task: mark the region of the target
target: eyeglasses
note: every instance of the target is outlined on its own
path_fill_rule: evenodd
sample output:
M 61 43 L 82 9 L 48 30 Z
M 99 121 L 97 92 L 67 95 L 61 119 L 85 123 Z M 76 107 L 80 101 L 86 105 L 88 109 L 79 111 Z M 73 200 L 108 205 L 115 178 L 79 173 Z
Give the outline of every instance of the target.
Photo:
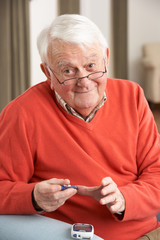
M 51 72 L 55 77 L 60 85 L 61 84 L 62 84 L 66 86 L 68 85 L 72 85 L 76 83 L 78 83 L 76 82 L 84 78 L 88 78 L 90 80 L 95 80 L 100 78 L 104 76 L 103 75 L 107 72 L 106 65 L 105 67 L 105 71 L 102 71 L 94 72 L 86 76 L 78 78 L 73 78 L 67 79 L 61 82 L 56 76 L 52 70 L 49 66 L 47 66 Z M 105 60 L 104 63 L 105 65 Z

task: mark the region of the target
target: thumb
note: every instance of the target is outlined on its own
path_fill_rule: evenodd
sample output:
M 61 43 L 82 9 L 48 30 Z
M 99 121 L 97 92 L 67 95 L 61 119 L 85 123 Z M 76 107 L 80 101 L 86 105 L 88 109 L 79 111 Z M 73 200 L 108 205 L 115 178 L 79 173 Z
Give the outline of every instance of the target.
M 61 179 L 54 178 L 47 180 L 47 183 L 52 184 L 60 184 L 58 185 L 70 184 L 70 180 L 68 179 Z

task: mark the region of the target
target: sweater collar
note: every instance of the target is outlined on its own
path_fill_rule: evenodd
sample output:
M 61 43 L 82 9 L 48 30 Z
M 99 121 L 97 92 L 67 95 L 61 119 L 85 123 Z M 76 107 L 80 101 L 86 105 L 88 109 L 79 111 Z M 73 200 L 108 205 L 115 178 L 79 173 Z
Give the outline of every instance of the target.
M 84 121 L 89 122 L 93 119 L 96 113 L 104 104 L 107 99 L 106 94 L 104 91 L 104 95 L 101 101 L 100 102 L 86 118 L 85 118 L 70 106 L 69 105 L 59 94 L 55 91 L 56 98 L 61 107 L 68 113 Z

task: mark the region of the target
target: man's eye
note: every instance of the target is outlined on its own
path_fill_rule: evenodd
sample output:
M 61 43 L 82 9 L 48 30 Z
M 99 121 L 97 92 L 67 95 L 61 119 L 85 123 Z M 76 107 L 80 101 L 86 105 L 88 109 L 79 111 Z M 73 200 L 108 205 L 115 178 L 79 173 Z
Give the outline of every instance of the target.
M 95 64 L 92 63 L 88 65 L 89 68 L 93 68 Z
M 87 70 L 90 71 L 95 71 L 96 69 L 96 64 L 94 63 L 90 63 L 89 65 L 88 63 Z
M 73 69 L 66 69 L 64 70 L 62 75 L 65 77 L 65 76 L 68 77 L 74 77 L 75 73 L 75 70 Z
M 72 70 L 68 69 L 67 68 L 64 72 L 65 74 L 69 74 L 72 73 Z

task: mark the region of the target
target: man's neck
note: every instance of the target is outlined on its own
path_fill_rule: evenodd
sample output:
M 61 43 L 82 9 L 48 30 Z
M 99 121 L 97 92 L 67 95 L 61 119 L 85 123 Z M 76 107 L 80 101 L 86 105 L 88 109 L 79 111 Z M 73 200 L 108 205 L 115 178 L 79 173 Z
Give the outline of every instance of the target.
M 89 109 L 85 109 L 80 113 L 78 112 L 66 103 L 64 99 L 55 91 L 56 98 L 58 102 L 64 110 L 70 114 L 87 122 L 90 122 L 93 118 L 98 110 L 103 106 L 105 101 L 106 101 L 107 97 L 106 99 L 106 95 L 104 92 L 104 95 L 102 99 L 98 105 L 93 109 L 89 111 L 87 110 Z

